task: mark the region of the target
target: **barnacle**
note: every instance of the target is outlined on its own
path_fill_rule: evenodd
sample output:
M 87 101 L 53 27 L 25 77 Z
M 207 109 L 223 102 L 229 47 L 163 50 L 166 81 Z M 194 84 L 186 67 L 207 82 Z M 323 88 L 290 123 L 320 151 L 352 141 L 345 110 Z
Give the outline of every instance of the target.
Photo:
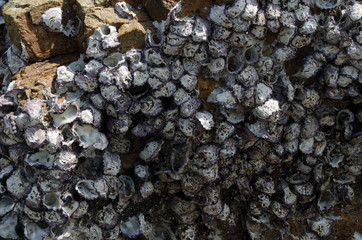
M 55 91 L 45 90 L 45 100 L 34 99 L 18 104 L 18 95 L 27 90 L 4 82 L 4 89 L 0 91 L 0 194 L 0 237 L 6 238 L 42 239 L 48 237 L 56 239 L 116 239 L 120 238 L 171 239 L 234 239 L 234 229 L 245 228 L 245 232 L 235 233 L 236 239 L 248 233 L 252 239 L 316 239 L 330 236 L 337 217 L 329 216 L 335 208 L 354 202 L 355 195 L 354 184 L 362 173 L 360 148 L 362 112 L 359 108 L 361 101 L 361 36 L 360 32 L 361 5 L 358 1 L 320 0 L 285 1 L 236 0 L 232 3 L 212 4 L 206 17 L 178 17 L 181 3 L 170 9 L 167 19 L 157 25 L 158 33 L 146 30 L 145 47 L 120 53 L 117 28 L 110 25 L 97 26 L 86 42 L 85 52 L 76 62 L 56 68 Z M 51 31 L 74 37 L 80 28 L 71 22 L 64 23 L 63 9 L 55 6 L 41 14 L 41 23 Z M 28 62 L 13 45 L 1 58 L 0 71 L 13 75 Z M 113 9 L 125 21 L 137 21 L 138 11 L 125 2 L 117 2 Z M 295 232 L 295 224 L 300 220 L 306 224 L 304 236 Z M 21 237 L 16 229 L 24 229 Z

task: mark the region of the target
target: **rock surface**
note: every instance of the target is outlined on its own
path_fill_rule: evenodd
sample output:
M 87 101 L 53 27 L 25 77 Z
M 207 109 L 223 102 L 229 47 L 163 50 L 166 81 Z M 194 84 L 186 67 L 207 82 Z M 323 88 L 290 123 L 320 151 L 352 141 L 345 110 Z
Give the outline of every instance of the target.
M 75 41 L 61 33 L 54 33 L 49 31 L 46 27 L 42 25 L 40 19 L 43 12 L 51 8 L 56 7 L 65 6 L 67 2 L 60 0 L 43 1 L 39 0 L 14 0 L 3 6 L 3 14 L 10 39 L 19 49 L 22 49 L 22 43 L 23 43 L 31 61 L 39 61 L 56 55 L 74 52 L 78 49 Z
M 40 99 L 44 99 L 43 93 L 43 89 L 50 87 L 53 90 L 53 83 L 56 77 L 57 73 L 57 69 L 59 66 L 67 64 L 76 60 L 80 57 L 78 54 L 67 54 L 40 62 L 34 63 L 22 68 L 18 73 L 13 76 L 12 80 L 16 81 L 19 87 L 23 87 L 26 86 L 30 88 L 25 91 L 26 99 L 33 99 L 37 98 Z

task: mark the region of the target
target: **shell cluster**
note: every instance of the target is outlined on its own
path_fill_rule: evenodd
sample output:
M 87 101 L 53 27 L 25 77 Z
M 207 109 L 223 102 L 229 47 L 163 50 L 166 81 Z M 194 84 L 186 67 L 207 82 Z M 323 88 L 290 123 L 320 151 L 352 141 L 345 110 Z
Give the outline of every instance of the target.
M 26 90 L 10 82 L 0 97 L 0 237 L 8 239 L 128 239 L 139 237 L 146 239 L 225 239 L 244 228 L 252 239 L 317 239 L 329 236 L 338 217 L 329 214 L 328 210 L 341 203 L 348 204 L 354 200 L 353 184 L 361 173 L 362 105 L 361 101 L 362 69 L 361 31 L 362 5 L 358 1 L 302 0 L 236 0 L 233 4 L 211 5 L 208 17 L 178 18 L 179 4 L 172 8 L 167 19 L 157 25 L 158 33 L 146 32 L 145 49 L 132 49 L 122 54 L 116 49 L 120 44 L 115 27 L 107 25 L 97 28 L 89 39 L 86 53 L 77 61 L 57 69 L 55 92 L 45 91 L 46 100 L 32 99 L 20 106 L 16 98 Z M 2 67 L 12 75 L 27 63 L 12 46 L 2 57 Z M 53 31 L 63 32 L 60 9 L 50 9 L 42 15 L 43 22 Z M 304 214 L 303 223 L 307 226 L 304 235 L 296 236 L 290 231 L 289 220 Z M 201 75 L 217 83 L 204 99 L 200 81 Z M 117 3 L 116 10 L 122 17 L 131 19 L 135 16 L 126 4 Z

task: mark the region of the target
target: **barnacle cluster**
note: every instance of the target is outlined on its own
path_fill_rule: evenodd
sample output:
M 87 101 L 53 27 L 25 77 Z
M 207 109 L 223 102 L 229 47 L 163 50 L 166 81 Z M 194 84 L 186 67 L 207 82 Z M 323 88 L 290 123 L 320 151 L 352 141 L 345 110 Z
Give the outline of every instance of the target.
M 158 33 L 146 32 L 145 49 L 132 49 L 124 53 L 116 51 L 120 44 L 115 27 L 107 25 L 99 27 L 88 40 L 86 51 L 78 61 L 58 68 L 54 92 L 45 91 L 46 100 L 32 99 L 20 106 L 16 97 L 26 90 L 10 82 L 0 97 L 0 237 L 10 239 L 126 239 L 140 237 L 144 239 L 184 239 L 242 239 L 246 231 L 251 239 L 316 239 L 329 236 L 338 217 L 327 212 L 336 205 L 352 203 L 355 191 L 351 186 L 361 174 L 362 105 L 361 100 L 362 72 L 361 28 L 362 4 L 352 0 L 236 0 L 233 4 L 211 5 L 207 17 L 177 17 L 181 4 L 172 8 L 167 19 L 157 25 Z M 46 11 L 41 18 L 50 30 L 71 35 L 77 32 L 77 26 L 62 27 L 60 7 Z M 3 68 L 12 75 L 27 63 L 13 46 L 2 57 Z M 300 236 L 294 235 L 289 225 L 296 215 L 303 214 L 307 231 Z M 201 77 L 218 81 L 204 99 L 198 84 Z M 135 15 L 126 3 L 117 3 L 115 9 L 122 17 L 132 19 Z

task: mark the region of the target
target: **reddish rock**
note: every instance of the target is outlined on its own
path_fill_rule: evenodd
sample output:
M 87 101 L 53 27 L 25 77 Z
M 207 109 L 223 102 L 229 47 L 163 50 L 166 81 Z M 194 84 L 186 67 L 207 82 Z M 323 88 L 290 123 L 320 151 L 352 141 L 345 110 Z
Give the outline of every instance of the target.
M 56 55 L 74 52 L 77 50 L 77 45 L 75 40 L 64 35 L 65 34 L 51 32 L 44 26 L 40 23 L 40 18 L 43 12 L 53 7 L 65 6 L 62 0 L 52 0 L 48 1 L 34 0 L 12 0 L 3 7 L 3 14 L 10 39 L 19 49 L 22 49 L 21 42 L 23 43 L 31 61 L 40 61 Z
M 77 60 L 80 56 L 77 54 L 67 54 L 69 55 L 64 55 L 50 59 L 40 62 L 34 63 L 22 68 L 19 72 L 14 75 L 12 79 L 13 80 L 17 81 L 18 86 L 26 86 L 30 88 L 25 91 L 26 95 L 24 100 L 37 98 L 44 99 L 43 93 L 43 89 L 49 87 L 53 89 L 53 83 L 56 77 L 56 73 L 58 66 L 65 65 Z
M 154 28 L 150 19 L 146 13 L 142 11 L 138 10 L 132 11 L 136 14 L 136 18 L 132 20 L 125 19 L 120 17 L 116 12 L 112 6 L 97 6 L 86 4 L 84 0 L 77 0 L 75 6 L 75 11 L 80 18 L 83 23 L 81 31 L 77 39 L 80 48 L 84 50 L 85 49 L 88 37 L 93 34 L 94 30 L 99 27 L 106 24 L 111 25 L 119 29 L 119 37 L 121 41 L 121 52 L 125 52 L 133 47 L 138 48 L 142 48 L 144 45 L 144 41 L 145 33 L 147 29 L 153 30 Z M 117 1 L 114 1 L 114 5 Z M 137 3 L 133 3 L 134 6 Z
M 182 8 L 181 12 L 176 15 L 182 18 L 186 16 L 191 17 L 195 15 L 198 15 L 206 18 L 210 5 L 213 4 L 231 3 L 235 0 L 203 0 L 199 1 L 191 0 L 182 0 Z M 145 0 L 143 4 L 145 9 L 152 19 L 158 21 L 163 20 L 166 18 L 170 8 L 177 4 L 180 1 L 174 0 Z

